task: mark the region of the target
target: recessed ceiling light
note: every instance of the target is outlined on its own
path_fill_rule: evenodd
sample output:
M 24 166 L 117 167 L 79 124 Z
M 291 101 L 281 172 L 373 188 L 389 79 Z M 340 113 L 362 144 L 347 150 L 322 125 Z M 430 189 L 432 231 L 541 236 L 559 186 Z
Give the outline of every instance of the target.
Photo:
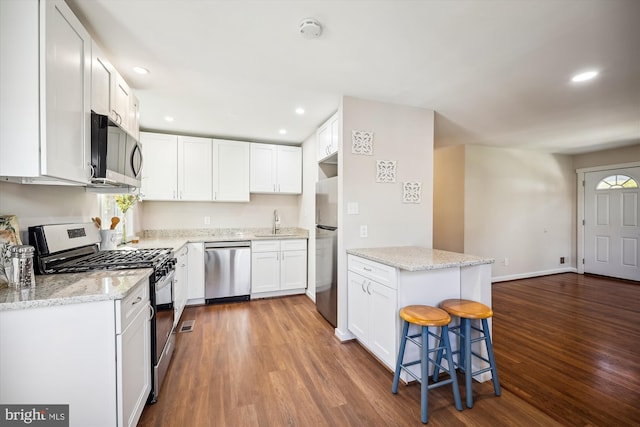
M 574 75 L 571 80 L 574 82 L 581 82 L 590 80 L 594 78 L 599 74 L 598 71 L 592 70 L 591 70 Z
M 165 115 L 164 120 L 168 122 L 173 122 L 174 120 L 174 118 L 170 116 L 166 116 Z
M 287 130 L 285 129 L 281 129 L 280 128 L 279 133 L 283 135 L 287 133 Z
M 296 108 L 295 112 L 299 115 L 303 115 L 305 112 L 304 108 Z
M 143 67 L 138 66 L 134 66 L 133 69 L 136 73 L 143 75 L 149 74 L 150 71 L 147 69 Z

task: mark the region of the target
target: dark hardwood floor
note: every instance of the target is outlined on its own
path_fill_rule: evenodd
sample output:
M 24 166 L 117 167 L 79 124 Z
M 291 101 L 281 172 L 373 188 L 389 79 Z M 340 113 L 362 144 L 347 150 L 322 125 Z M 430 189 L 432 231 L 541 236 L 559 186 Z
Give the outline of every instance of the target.
M 187 308 L 182 320 L 195 319 L 194 332 L 178 333 L 176 350 L 157 404 L 145 407 L 139 426 L 420 426 L 420 391 L 418 385 L 401 386 L 398 395 L 391 394 L 392 373 L 387 370 L 356 342 L 341 343 L 333 336 L 333 329 L 317 312 L 313 303 L 305 295 L 276 299 L 254 300 L 250 302 Z M 474 383 L 474 408 L 455 411 L 450 386 L 429 391 L 429 426 L 623 426 L 640 425 L 640 285 L 636 282 L 617 281 L 599 277 L 563 274 L 532 279 L 493 284 L 494 343 L 503 394 L 497 398 L 490 383 Z

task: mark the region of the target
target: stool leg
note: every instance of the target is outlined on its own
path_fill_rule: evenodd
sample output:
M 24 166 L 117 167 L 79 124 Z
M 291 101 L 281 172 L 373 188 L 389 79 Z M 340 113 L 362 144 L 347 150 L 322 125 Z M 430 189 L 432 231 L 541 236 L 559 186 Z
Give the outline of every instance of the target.
M 427 423 L 428 421 L 427 404 L 428 406 L 428 359 L 429 350 L 428 337 L 428 327 L 422 325 L 422 343 L 421 366 L 421 418 L 423 423 Z
M 447 361 L 449 366 L 449 373 L 452 379 L 452 387 L 454 396 L 455 406 L 458 411 L 462 411 L 462 406 L 461 401 L 455 368 L 453 364 L 453 359 L 450 342 L 449 335 L 448 326 L 446 325 L 441 328 L 441 341 L 443 341 L 446 352 Z M 439 351 L 437 356 L 441 357 L 441 351 Z
M 440 369 L 440 366 L 442 362 L 443 353 L 443 349 L 441 348 L 437 351 L 435 362 L 434 371 L 432 378 L 434 383 L 438 381 Z M 436 348 L 441 347 L 442 347 L 443 342 L 442 334 L 445 334 L 444 329 L 441 329 L 441 334 L 440 338 L 436 341 Z M 447 329 L 448 331 L 448 326 Z
M 501 391 L 498 378 L 497 367 L 494 355 L 492 343 L 489 330 L 488 323 L 487 319 L 482 319 L 483 332 L 485 336 L 485 340 L 487 348 L 487 351 L 490 363 L 495 395 L 500 397 Z
M 399 351 L 394 378 L 392 389 L 392 394 L 397 394 L 398 388 L 399 379 L 406 345 L 406 338 L 408 334 L 409 323 L 403 319 L 403 329 Z
M 461 318 L 461 322 L 463 322 L 464 326 L 464 363 L 465 379 L 466 399 L 466 403 L 468 408 L 473 408 L 472 385 L 472 370 L 471 337 L 471 319 Z

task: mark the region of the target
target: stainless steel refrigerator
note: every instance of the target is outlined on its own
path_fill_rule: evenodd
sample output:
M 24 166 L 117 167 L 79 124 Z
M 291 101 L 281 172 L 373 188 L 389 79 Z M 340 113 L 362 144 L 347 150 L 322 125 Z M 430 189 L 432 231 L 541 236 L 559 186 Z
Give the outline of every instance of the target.
M 335 328 L 337 325 L 337 236 L 338 230 L 337 218 L 338 176 L 318 181 L 316 185 L 316 303 L 317 309 Z

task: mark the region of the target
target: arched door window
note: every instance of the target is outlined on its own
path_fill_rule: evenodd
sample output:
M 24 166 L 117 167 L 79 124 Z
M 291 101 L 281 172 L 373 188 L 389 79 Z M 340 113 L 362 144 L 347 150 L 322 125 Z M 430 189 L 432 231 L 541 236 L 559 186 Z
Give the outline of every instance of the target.
M 598 184 L 596 188 L 598 190 L 623 189 L 638 188 L 638 182 L 632 178 L 626 175 L 611 175 L 601 180 Z

